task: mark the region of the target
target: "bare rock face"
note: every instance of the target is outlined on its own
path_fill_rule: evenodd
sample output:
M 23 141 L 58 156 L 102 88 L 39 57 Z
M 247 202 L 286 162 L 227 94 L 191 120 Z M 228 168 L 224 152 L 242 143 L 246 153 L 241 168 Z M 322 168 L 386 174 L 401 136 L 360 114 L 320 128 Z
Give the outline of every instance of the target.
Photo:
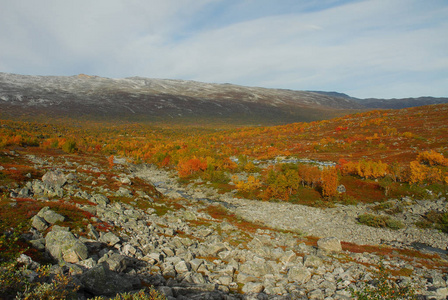
M 59 170 L 55 170 L 57 171 L 50 171 L 45 174 L 42 178 L 42 181 L 46 184 L 50 186 L 55 188 L 59 188 L 63 186 L 67 181 L 67 179 L 63 172 Z
M 335 237 L 326 237 L 328 238 L 323 238 L 319 240 L 318 240 L 317 244 L 318 248 L 327 252 L 340 252 L 342 251 L 342 247 L 340 241 Z

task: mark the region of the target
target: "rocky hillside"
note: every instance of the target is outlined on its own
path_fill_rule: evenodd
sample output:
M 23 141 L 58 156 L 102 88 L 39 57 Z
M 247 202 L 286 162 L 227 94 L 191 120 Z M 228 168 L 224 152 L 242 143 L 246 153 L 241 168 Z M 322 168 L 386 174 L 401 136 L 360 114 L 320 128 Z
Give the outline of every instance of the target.
M 30 153 L 25 148 L 0 152 L 0 168 L 4 184 L 0 189 L 3 193 L 1 214 L 4 221 L 8 218 L 25 218 L 32 228 L 21 237 L 54 265 L 50 271 L 55 274 L 69 274 L 79 287 L 78 299 L 100 295 L 111 296 L 118 292 L 138 290 L 145 286 L 154 286 L 170 300 L 179 299 L 352 299 L 350 289 L 363 290 L 365 282 L 375 287 L 380 263 L 400 288 L 412 285 L 423 299 L 445 299 L 448 295 L 446 272 L 448 267 L 446 251 L 447 243 L 446 234 L 431 229 L 417 229 L 412 222 L 431 209 L 446 211 L 446 201 L 443 195 L 435 195 L 435 200 L 418 200 L 410 198 L 390 200 L 391 206 L 402 204 L 401 213 L 394 215 L 406 225 L 398 230 L 374 228 L 359 224 L 357 220 L 361 214 L 374 211 L 374 205 L 340 206 L 325 209 L 282 203 L 261 202 L 233 197 L 235 192 L 219 193 L 199 180 L 186 185 L 179 184 L 174 173 L 147 165 L 130 165 L 123 158 L 107 162 L 105 158 L 41 152 Z M 32 269 L 38 266 L 27 256 L 22 254 L 21 261 Z M 12 183 L 5 174 L 15 175 L 29 172 Z
M 114 79 L 83 75 L 67 77 L 55 76 L 28 76 L 0 73 L 0 106 L 3 117 L 20 116 L 52 115 L 76 117 L 80 116 L 91 117 L 116 118 L 151 121 L 158 120 L 189 120 L 193 119 L 222 120 L 231 120 L 241 123 L 250 123 L 275 124 L 322 119 L 343 114 L 350 110 L 362 109 L 363 107 L 355 101 L 312 92 L 246 87 L 228 84 L 211 84 L 191 81 L 154 79 L 135 77 L 120 79 Z

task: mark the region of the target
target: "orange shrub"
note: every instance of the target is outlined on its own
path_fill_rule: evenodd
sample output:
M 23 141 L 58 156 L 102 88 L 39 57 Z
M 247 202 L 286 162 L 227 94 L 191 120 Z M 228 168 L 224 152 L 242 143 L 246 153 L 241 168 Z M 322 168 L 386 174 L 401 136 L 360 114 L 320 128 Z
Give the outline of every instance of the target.
M 247 181 L 237 181 L 236 183 L 236 187 L 239 191 L 244 192 L 249 192 L 249 193 L 254 191 L 261 187 L 261 181 L 253 176 L 251 175 L 249 175 Z
M 325 198 L 333 197 L 337 194 L 338 178 L 337 170 L 333 167 L 334 168 L 327 168 L 322 171 L 321 178 L 322 196 Z
M 343 174 L 357 175 L 363 178 L 378 178 L 386 176 L 389 168 L 387 164 L 380 161 L 377 162 L 369 160 L 370 161 L 362 160 L 358 162 L 349 162 L 341 166 L 341 170 Z
M 204 161 L 195 157 L 195 158 L 190 159 L 185 161 L 180 161 L 177 166 L 177 169 L 179 177 L 184 178 L 192 175 L 197 172 L 201 171 L 205 171 L 207 168 L 207 163 Z
M 413 184 L 417 183 L 421 183 L 427 181 L 431 183 L 437 182 L 442 180 L 442 174 L 440 169 L 420 164 L 418 161 L 412 161 L 410 164 L 410 173 L 409 182 Z
M 417 160 L 421 163 L 426 164 L 430 166 L 438 165 L 443 166 L 448 166 L 448 159 L 446 159 L 443 155 L 443 154 L 435 152 L 434 150 L 429 150 L 431 151 L 427 151 L 419 153 Z

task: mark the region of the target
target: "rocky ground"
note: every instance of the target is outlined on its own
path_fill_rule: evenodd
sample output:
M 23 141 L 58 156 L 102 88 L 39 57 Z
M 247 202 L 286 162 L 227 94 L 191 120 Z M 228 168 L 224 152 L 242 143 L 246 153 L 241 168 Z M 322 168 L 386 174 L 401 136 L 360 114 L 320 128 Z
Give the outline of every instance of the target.
M 17 198 L 32 198 L 47 204 L 59 199 L 69 202 L 79 198 L 86 201 L 76 205 L 91 215 L 83 234 L 75 232 L 68 226 L 58 226 L 67 218 L 46 207 L 30 220 L 33 229 L 24 237 L 34 246 L 54 258 L 53 272 L 69 272 L 81 287 L 79 294 L 80 299 L 97 295 L 112 295 L 118 292 L 137 290 L 146 285 L 153 285 L 170 299 L 351 299 L 350 289 L 360 289 L 364 282 L 375 284 L 374 278 L 381 262 L 400 285 L 414 285 L 422 299 L 446 299 L 448 295 L 446 271 L 448 264 L 446 253 L 447 235 L 438 231 L 417 229 L 412 223 L 429 209 L 446 210 L 446 200 L 440 196 L 437 200 L 418 201 L 411 199 L 390 200 L 404 207 L 396 216 L 406 224 L 405 228 L 397 230 L 371 228 L 357 223 L 357 215 L 372 211 L 373 205 L 344 206 L 322 209 L 284 203 L 264 202 L 235 198 L 233 193 L 221 194 L 201 182 L 181 186 L 170 172 L 143 165 L 116 164 L 113 174 L 96 161 L 82 162 L 65 157 L 54 158 L 29 155 L 25 158 L 36 168 L 45 172 L 44 177 L 31 179 L 23 185 L 10 188 L 8 200 L 14 205 Z M 141 184 L 142 180 L 155 186 L 160 194 Z M 28 258 L 22 256 L 22 260 L 32 264 Z M 419 248 L 423 253 L 409 250 Z M 20 153 L 8 153 L 10 157 Z M 96 224 L 108 224 L 101 228 Z

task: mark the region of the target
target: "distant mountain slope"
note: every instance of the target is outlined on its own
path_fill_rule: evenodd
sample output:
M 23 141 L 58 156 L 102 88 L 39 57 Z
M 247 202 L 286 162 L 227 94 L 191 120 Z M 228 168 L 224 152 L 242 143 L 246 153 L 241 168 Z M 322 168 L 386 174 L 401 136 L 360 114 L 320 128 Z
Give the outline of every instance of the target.
M 326 119 L 364 110 L 383 108 L 401 108 L 448 102 L 448 98 L 433 98 L 429 97 L 402 99 L 357 99 L 338 92 L 300 91 L 254 87 L 247 87 L 229 84 L 214 84 L 183 80 L 153 79 L 138 77 L 115 79 L 84 75 L 70 76 L 34 76 L 0 73 L 0 117 L 30 119 L 40 116 L 44 118 L 50 117 L 81 117 L 93 119 L 144 121 L 164 121 L 168 120 L 201 123 L 208 121 L 221 122 L 232 124 L 254 124 L 269 125 Z
M 0 73 L 0 107 L 2 116 L 49 114 L 56 116 L 78 116 L 144 120 L 187 119 L 195 120 L 202 119 L 219 119 L 247 123 L 256 122 L 262 124 L 276 124 L 324 119 L 348 113 L 350 111 L 363 109 L 362 105 L 353 100 L 312 92 L 237 86 L 229 84 L 211 84 L 191 81 L 141 78 L 137 77 L 114 79 L 83 75 L 66 77 L 58 76 L 30 76 Z
M 383 99 L 371 98 L 363 99 L 355 98 L 343 93 L 318 91 L 313 91 L 314 93 L 318 93 L 324 95 L 333 97 L 337 97 L 345 99 L 349 99 L 357 102 L 366 108 L 371 109 L 398 109 L 428 105 L 448 103 L 448 98 L 440 97 L 442 98 L 428 97 L 411 98 L 391 99 Z
M 448 98 L 421 97 L 417 98 L 413 98 L 393 99 L 377 99 L 373 98 L 365 99 L 357 99 L 358 103 L 368 108 L 394 109 L 399 109 L 413 107 L 428 105 L 437 104 L 441 104 L 448 103 Z

